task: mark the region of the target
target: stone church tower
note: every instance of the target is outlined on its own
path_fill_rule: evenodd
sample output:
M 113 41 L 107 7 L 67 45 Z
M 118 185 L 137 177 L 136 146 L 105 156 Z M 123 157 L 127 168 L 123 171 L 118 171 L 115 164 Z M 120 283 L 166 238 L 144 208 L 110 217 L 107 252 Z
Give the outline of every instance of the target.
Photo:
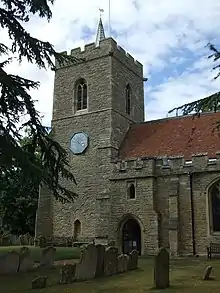
M 201 255 L 206 253 L 206 246 L 212 241 L 220 243 L 220 137 L 218 132 L 213 132 L 213 124 L 220 119 L 220 113 L 203 113 L 200 118 L 194 119 L 190 116 L 175 117 L 144 122 L 143 66 L 124 50 L 111 38 L 106 38 L 101 19 L 100 19 L 95 43 L 87 45 L 83 51 L 79 48 L 73 49 L 70 54 L 79 59 L 75 64 L 58 65 L 55 73 L 52 126 L 54 137 L 68 152 L 71 170 L 78 184 L 62 182 L 79 195 L 72 204 L 62 204 L 54 200 L 52 194 L 44 187 L 40 189 L 36 223 L 36 236 L 42 235 L 53 238 L 55 242 L 61 242 L 67 237 L 79 242 L 92 242 L 107 244 L 114 241 L 120 252 L 128 252 L 135 248 L 142 254 L 154 254 L 162 246 L 170 249 L 171 255 Z
M 96 43 L 86 45 L 84 51 L 78 48 L 72 50 L 70 54 L 80 59 L 76 64 L 59 67 L 55 73 L 52 127 L 55 134 L 55 138 L 69 153 L 69 162 L 78 185 L 68 186 L 77 192 L 79 196 L 72 205 L 62 205 L 50 199 L 50 193 L 43 188 L 40 196 L 36 230 L 37 235 L 71 236 L 85 240 L 98 239 L 104 241 L 115 240 L 115 235 L 111 235 L 112 223 L 112 183 L 110 179 L 113 174 L 113 162 L 117 158 L 119 148 L 131 123 L 144 122 L 144 114 L 143 66 L 130 55 L 123 50 L 112 38 L 105 38 L 104 29 L 100 18 L 97 34 Z M 48 211 L 50 206 L 52 207 L 48 217 Z

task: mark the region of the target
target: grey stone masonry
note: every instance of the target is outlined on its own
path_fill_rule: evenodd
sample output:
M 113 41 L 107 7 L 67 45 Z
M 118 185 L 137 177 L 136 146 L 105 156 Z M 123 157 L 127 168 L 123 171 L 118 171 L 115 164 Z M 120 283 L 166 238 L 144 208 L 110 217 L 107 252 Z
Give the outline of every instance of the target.
M 186 160 L 183 156 L 171 157 L 149 157 L 137 158 L 135 153 L 127 161 L 119 157 L 119 150 L 131 124 L 144 122 L 143 66 L 122 48 L 111 38 L 108 38 L 100 41 L 99 46 L 94 43 L 86 45 L 83 51 L 79 48 L 71 50 L 71 55 L 76 57 L 77 61 L 73 63 L 60 64 L 56 63 L 57 68 L 55 72 L 52 125 L 54 139 L 58 141 L 67 152 L 70 169 L 75 177 L 77 184 L 60 180 L 61 184 L 77 193 L 78 196 L 72 204 L 61 204 L 54 199 L 50 191 L 44 186 L 40 189 L 38 209 L 36 219 L 36 236 L 52 237 L 58 239 L 77 237 L 82 242 L 110 243 L 112 241 L 116 243 L 119 253 L 123 253 L 124 245 L 127 241 L 130 248 L 134 245 L 141 254 L 155 254 L 159 247 L 170 248 L 171 255 L 202 255 L 206 253 L 206 246 L 212 241 L 220 243 L 220 235 L 212 232 L 212 213 L 210 195 L 210 186 L 219 180 L 220 162 L 220 154 L 216 153 L 215 159 L 209 158 L 207 154 L 196 154 Z M 87 134 L 88 145 L 83 153 L 76 155 L 69 149 L 72 136 L 79 131 Z M 136 238 L 128 241 L 126 227 L 128 220 L 134 220 L 139 227 Z M 87 91 L 87 103 L 82 110 L 77 110 L 77 106 L 83 102 L 77 103 L 77 94 L 86 92 L 79 90 L 82 79 Z M 126 89 L 129 84 L 130 114 L 126 113 Z M 150 133 L 140 133 L 140 137 L 134 137 L 134 143 L 138 144 L 143 137 L 150 136 Z M 128 195 L 133 190 L 132 196 Z
M 81 239 L 108 238 L 110 233 L 112 212 L 112 182 L 108 179 L 112 177 L 114 165 L 112 162 L 117 158 L 118 150 L 131 123 L 144 121 L 143 74 L 143 66 L 130 55 L 123 50 L 112 38 L 101 40 L 98 48 L 93 44 L 86 45 L 83 51 L 79 48 L 73 49 L 70 54 L 78 58 L 78 63 L 61 65 L 56 63 L 57 68 L 55 73 L 53 107 L 53 116 L 52 125 L 54 137 L 68 152 L 70 168 L 76 178 L 77 186 L 72 183 L 60 182 L 78 193 L 78 197 L 73 204 L 62 204 L 54 200 L 52 204 L 52 220 L 51 215 L 48 193 L 41 192 L 36 227 L 36 234 L 51 234 L 61 237 L 74 235 L 74 223 L 77 219 L 81 224 Z M 74 155 L 70 150 L 70 140 L 74 133 L 84 131 L 89 136 L 89 145 L 86 151 L 80 155 Z M 86 81 L 88 90 L 88 105 L 87 109 L 76 111 L 76 84 L 81 77 Z M 131 115 L 126 114 L 125 88 L 128 83 L 131 88 Z M 48 229 L 39 223 L 48 223 Z

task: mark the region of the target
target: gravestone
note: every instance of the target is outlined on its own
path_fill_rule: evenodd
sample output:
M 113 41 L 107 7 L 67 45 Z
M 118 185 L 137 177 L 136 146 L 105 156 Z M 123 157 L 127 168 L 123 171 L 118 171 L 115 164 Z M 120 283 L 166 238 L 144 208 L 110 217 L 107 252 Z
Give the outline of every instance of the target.
M 45 237 L 43 236 L 39 236 L 38 239 L 38 244 L 40 248 L 45 248 L 47 246 L 47 242 Z
M 21 272 L 27 272 L 33 270 L 34 266 L 34 263 L 32 259 L 31 260 L 31 255 L 30 250 L 26 247 L 22 247 L 20 254 L 19 263 L 19 267 L 18 271 Z
M 28 243 L 27 234 L 22 235 L 23 237 L 23 244 L 21 245 L 28 245 Z
M 10 235 L 6 236 L 5 236 L 1 238 L 1 245 L 4 246 L 10 246 L 10 244 L 11 246 Z
M 103 276 L 104 272 L 104 261 L 105 247 L 103 245 L 99 244 L 96 245 L 97 253 L 97 265 L 96 270 L 95 277 L 99 277 Z
M 29 242 L 30 236 L 27 232 L 27 234 L 23 235 L 24 243 L 24 245 L 29 245 Z
M 122 254 L 118 256 L 118 267 L 117 272 L 119 273 L 123 273 L 125 271 L 124 268 L 124 255 Z
M 16 252 L 12 251 L 0 256 L 0 275 L 8 274 L 12 274 L 17 272 L 18 271 L 19 263 L 19 254 Z
M 35 237 L 34 240 L 34 245 L 35 247 L 39 246 L 39 242 L 38 238 Z
M 137 250 L 132 250 L 131 254 L 130 252 L 129 255 L 128 266 L 128 270 L 133 270 L 137 269 L 138 261 L 138 256 L 139 254 Z
M 105 276 L 109 276 L 113 275 L 117 273 L 118 263 L 118 249 L 115 247 L 108 247 L 105 252 L 104 257 L 104 272 Z
M 20 243 L 18 244 L 22 246 L 25 245 L 24 239 L 24 235 L 20 235 L 19 237 L 19 241 Z
M 123 260 L 124 272 L 126 272 L 128 270 L 129 256 L 126 254 L 123 255 Z
M 30 236 L 29 241 L 29 245 L 33 246 L 34 244 L 34 237 Z
M 168 288 L 170 284 L 169 279 L 169 253 L 167 249 L 165 248 L 160 248 L 159 252 L 158 253 L 155 257 L 154 272 L 154 277 L 155 287 L 158 289 L 163 289 Z
M 47 285 L 47 281 L 48 277 L 46 276 L 41 276 L 39 277 L 38 277 L 33 280 L 32 281 L 32 289 L 41 289 L 46 287 Z
M 11 233 L 10 238 L 11 245 L 19 245 L 19 240 L 17 236 L 13 234 L 12 235 Z
M 40 267 L 51 268 L 53 266 L 55 258 L 56 249 L 53 247 L 47 247 L 43 249 L 42 250 L 42 251 L 40 263 Z
M 214 279 L 209 276 L 211 276 L 212 268 L 213 270 L 212 266 L 207 266 L 205 269 L 203 277 L 203 280 L 209 280 Z
M 60 270 L 60 283 L 63 284 L 71 283 L 73 282 L 75 278 L 75 274 L 76 264 L 67 264 L 63 266 Z
M 95 277 L 97 265 L 97 260 L 98 258 L 97 253 L 97 249 L 95 245 L 93 244 L 89 244 L 82 251 L 79 263 L 76 264 L 76 273 L 75 271 L 76 280 L 87 280 L 92 279 Z

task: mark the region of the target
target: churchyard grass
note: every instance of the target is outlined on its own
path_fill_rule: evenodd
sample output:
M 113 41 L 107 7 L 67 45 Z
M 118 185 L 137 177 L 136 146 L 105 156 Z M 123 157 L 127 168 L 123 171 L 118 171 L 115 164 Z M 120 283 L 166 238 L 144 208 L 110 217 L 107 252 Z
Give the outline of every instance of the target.
M 71 247 L 56 247 L 56 253 L 55 260 L 61 260 L 74 259 L 78 259 L 80 256 L 80 250 L 79 248 Z M 38 247 L 30 246 L 26 246 L 30 249 L 31 253 L 31 257 L 35 262 L 39 262 L 41 253 L 41 249 Z M 4 254 L 4 253 L 12 250 L 18 252 L 20 251 L 21 247 L 22 246 L 3 246 L 5 247 L 0 247 L 0 255 Z
M 131 271 L 120 275 L 98 279 L 94 279 L 90 281 L 65 285 L 57 285 L 59 278 L 59 267 L 48 271 L 38 272 L 32 272 L 11 276 L 1 276 L 0 281 L 1 287 L 0 291 L 10 293 L 32 293 L 36 292 L 45 293 L 113 293 L 142 293 L 146 292 L 165 293 L 208 293 L 210 292 L 215 293 L 219 292 L 220 284 L 220 260 L 216 260 L 208 261 L 204 259 L 184 259 L 171 261 L 170 274 L 170 279 L 171 287 L 164 290 L 152 290 L 153 284 L 153 258 L 139 259 L 139 269 L 135 271 Z M 40 275 L 48 275 L 48 287 L 41 290 L 31 290 L 31 280 Z M 216 280 L 207 281 L 203 281 L 202 278 L 204 270 L 207 265 L 213 265 L 213 274 Z

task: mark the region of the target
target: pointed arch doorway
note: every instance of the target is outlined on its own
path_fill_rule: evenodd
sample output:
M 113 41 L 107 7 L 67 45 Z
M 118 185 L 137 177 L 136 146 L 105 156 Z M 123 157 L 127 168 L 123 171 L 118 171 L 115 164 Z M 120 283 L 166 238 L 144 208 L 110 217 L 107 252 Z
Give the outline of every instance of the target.
M 138 221 L 135 217 L 129 215 L 122 218 L 124 219 L 120 222 L 119 227 L 119 244 L 121 252 L 125 254 L 129 253 L 134 249 L 138 250 L 140 255 L 141 253 L 142 255 L 142 234 L 140 225 Z

